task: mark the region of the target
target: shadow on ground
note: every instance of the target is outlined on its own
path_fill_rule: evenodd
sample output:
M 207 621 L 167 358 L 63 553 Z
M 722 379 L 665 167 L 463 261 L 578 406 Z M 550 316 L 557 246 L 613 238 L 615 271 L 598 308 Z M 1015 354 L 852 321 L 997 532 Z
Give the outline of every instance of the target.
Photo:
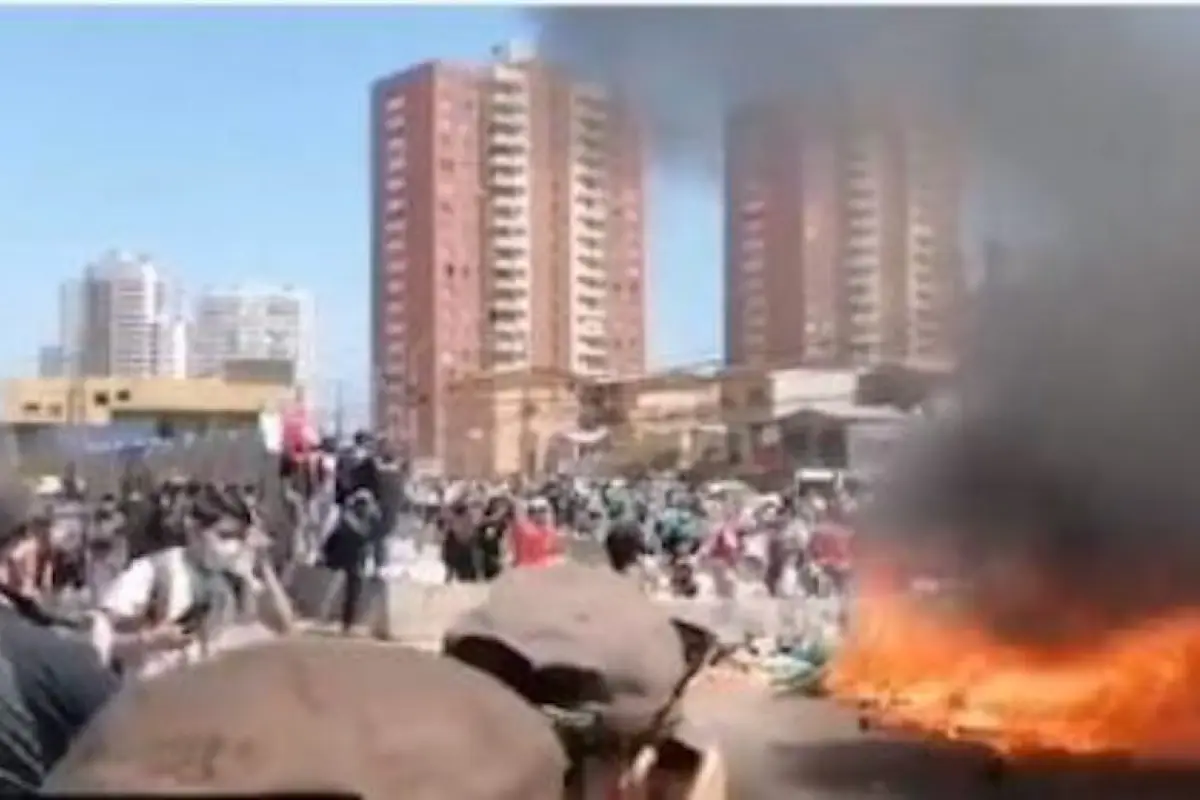
M 780 778 L 793 784 L 796 795 L 823 798 L 889 797 L 899 800 L 964 800 L 971 797 L 1004 800 L 1084 799 L 1091 800 L 1170 800 L 1200 797 L 1200 769 L 1142 768 L 1107 759 L 1058 759 L 1009 765 L 998 772 L 988 754 L 980 749 L 942 745 L 916 741 L 891 741 L 865 738 L 861 741 L 776 747 L 770 757 L 780 765 Z

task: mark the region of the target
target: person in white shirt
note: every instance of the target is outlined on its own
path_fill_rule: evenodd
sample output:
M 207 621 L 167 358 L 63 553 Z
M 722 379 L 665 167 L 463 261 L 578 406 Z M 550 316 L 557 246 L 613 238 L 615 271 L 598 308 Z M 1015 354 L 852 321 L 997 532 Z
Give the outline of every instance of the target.
M 266 602 L 254 609 L 267 628 L 282 633 L 291 627 L 293 618 L 290 605 L 264 553 L 266 541 L 255 529 L 236 525 L 220 524 L 202 528 L 191 520 L 187 545 L 164 548 L 132 560 L 107 588 L 100 600 L 98 617 L 93 632 L 93 642 L 105 658 L 148 678 L 172 667 L 200 660 L 211 652 L 266 637 L 267 630 L 258 625 L 256 635 L 250 635 L 245 625 L 234 626 L 235 584 L 250 598 L 261 594 Z
M 144 675 L 156 674 L 171 666 L 200 657 L 200 647 L 195 631 L 179 621 L 193 605 L 196 593 L 184 546 L 173 546 L 132 560 L 107 588 L 100 601 L 100 623 L 94 633 L 94 640 L 109 660 L 119 663 L 125 669 Z

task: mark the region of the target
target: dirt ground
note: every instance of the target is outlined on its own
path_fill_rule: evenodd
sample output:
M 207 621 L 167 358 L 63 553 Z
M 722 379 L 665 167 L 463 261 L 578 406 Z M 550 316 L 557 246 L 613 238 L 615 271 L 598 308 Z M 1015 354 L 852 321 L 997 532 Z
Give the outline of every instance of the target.
M 763 689 L 704 688 L 689 697 L 688 714 L 699 727 L 716 735 L 728 757 L 734 800 L 970 800 L 981 797 L 990 800 L 1182 800 L 1200 797 L 1200 770 L 1138 769 L 1113 759 L 1049 762 L 1006 768 L 997 780 L 989 766 L 994 763 L 985 751 L 967 746 L 929 743 L 912 737 L 860 732 L 856 717 L 826 701 L 772 697 Z

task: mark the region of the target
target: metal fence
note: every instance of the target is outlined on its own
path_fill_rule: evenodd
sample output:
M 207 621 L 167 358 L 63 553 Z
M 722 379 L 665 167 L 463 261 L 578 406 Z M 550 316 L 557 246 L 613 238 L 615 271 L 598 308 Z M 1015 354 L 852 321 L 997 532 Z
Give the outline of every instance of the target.
M 69 464 L 73 464 L 77 475 L 85 481 L 94 493 L 115 492 L 130 464 L 144 465 L 151 475 L 160 479 L 174 474 L 206 481 L 259 484 L 275 473 L 276 459 L 268 450 L 258 430 L 217 431 L 205 434 L 186 434 L 168 439 L 143 435 L 115 435 L 111 429 L 81 428 L 73 430 L 42 431 L 27 434 L 11 429 L 0 431 L 0 458 L 9 469 L 29 480 L 44 475 L 61 475 Z

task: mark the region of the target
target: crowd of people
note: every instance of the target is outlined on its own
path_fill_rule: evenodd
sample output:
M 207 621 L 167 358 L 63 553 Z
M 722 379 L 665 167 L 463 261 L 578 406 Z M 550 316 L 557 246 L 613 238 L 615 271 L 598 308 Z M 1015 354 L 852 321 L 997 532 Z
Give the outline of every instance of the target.
M 143 680 L 209 661 L 214 654 L 295 631 L 296 619 L 285 587 L 291 571 L 304 564 L 343 575 L 341 628 L 354 631 L 366 582 L 386 572 L 399 539 L 439 551 L 445 582 L 495 582 L 520 569 L 583 560 L 624 578 L 644 595 L 732 597 L 745 590 L 768 596 L 820 596 L 843 591 L 852 571 L 849 518 L 857 500 L 843 482 L 793 487 L 782 493 L 760 494 L 732 481 L 693 487 L 667 475 L 630 481 L 556 476 L 544 480 L 462 481 L 413 477 L 384 441 L 361 433 L 343 447 L 332 441 L 281 457 L 275 482 L 265 485 L 228 485 L 181 476 L 154 476 L 132 465 L 115 494 L 92 498 L 86 486 L 68 469 L 54 497 L 36 497 L 14 481 L 4 482 L 0 506 L 0 658 L 10 660 L 16 681 L 0 685 L 0 703 L 25 710 L 15 718 L 0 712 L 0 791 L 34 789 L 80 727 L 126 680 Z
M 619 572 L 634 576 L 648 592 L 688 597 L 706 594 L 729 599 L 744 587 L 771 597 L 842 594 L 851 573 L 852 515 L 857 505 L 855 486 L 841 478 L 793 485 L 778 493 L 759 493 L 733 480 L 693 486 L 667 474 L 627 481 L 558 475 L 535 481 L 518 478 L 489 482 L 412 477 L 406 472 L 384 443 L 362 434 L 339 452 L 332 442 L 284 460 L 295 498 L 297 546 L 309 560 L 345 574 L 341 625 L 349 631 L 358 617 L 364 577 L 377 574 L 391 562 L 389 542 L 399 537 L 438 546 L 446 582 L 492 581 L 508 567 L 548 563 L 568 555 L 601 560 Z

